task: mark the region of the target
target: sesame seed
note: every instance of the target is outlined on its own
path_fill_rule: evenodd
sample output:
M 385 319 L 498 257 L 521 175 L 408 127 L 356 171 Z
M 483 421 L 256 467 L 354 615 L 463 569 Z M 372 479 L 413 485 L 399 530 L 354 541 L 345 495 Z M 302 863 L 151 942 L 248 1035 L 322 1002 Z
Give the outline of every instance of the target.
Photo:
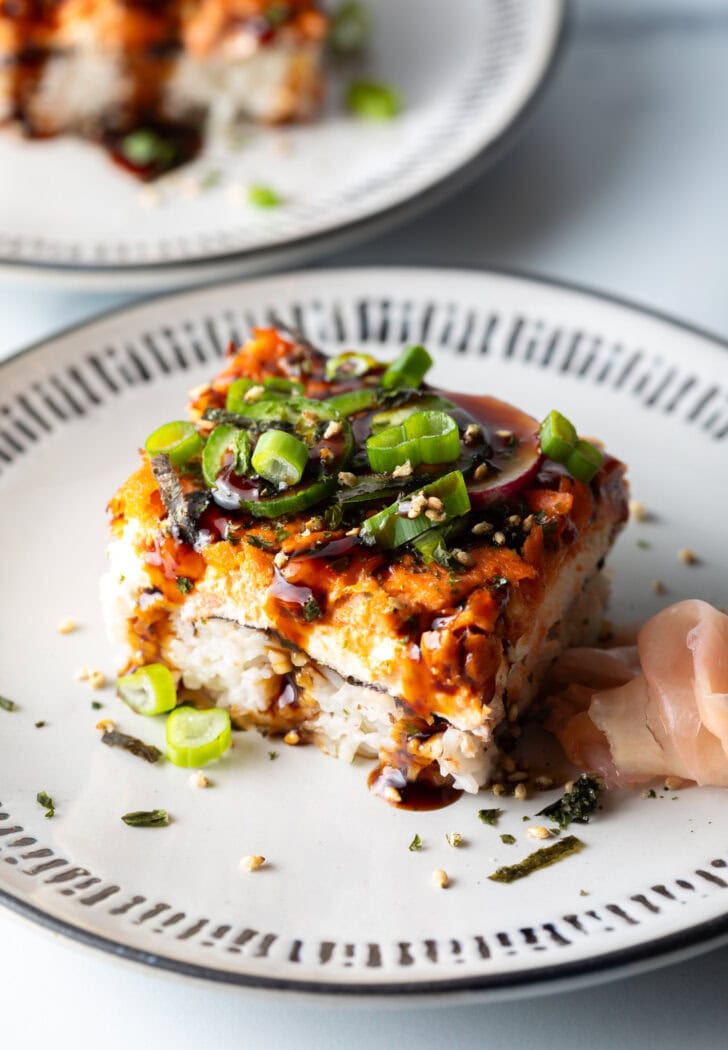
M 439 889 L 447 888 L 449 884 L 449 879 L 447 873 L 442 869 L 434 869 L 432 876 L 432 881 L 434 886 Z
M 504 440 L 508 440 L 512 438 L 513 434 L 511 430 L 505 429 L 499 429 L 495 431 L 496 436 Z
M 675 791 L 683 787 L 685 781 L 681 778 L 673 776 L 667 776 L 664 781 L 664 786 L 666 790 Z
M 402 464 L 395 467 L 391 475 L 394 478 L 409 477 L 413 472 L 413 468 L 409 459 Z
M 289 730 L 283 738 L 285 744 L 292 746 L 295 746 L 299 744 L 301 740 L 300 733 L 296 730 Z
M 496 545 L 501 546 L 506 543 L 506 537 L 502 531 L 497 531 L 493 537 L 493 541 Z
M 469 552 L 459 549 L 457 549 L 452 552 L 456 560 L 462 565 L 466 567 L 471 567 L 474 563 L 474 558 Z
M 456 848 L 461 847 L 463 843 L 463 839 L 462 835 L 458 832 L 450 832 L 445 835 L 446 840 L 451 847 Z
M 265 864 L 265 857 L 258 855 L 247 855 L 241 858 L 240 867 L 244 870 L 250 872 L 257 870 Z
M 659 595 L 666 593 L 666 587 L 663 581 L 659 579 L 655 579 L 652 583 L 652 589 L 654 593 Z
M 677 555 L 678 559 L 687 565 L 697 565 L 698 559 L 694 551 L 688 548 L 682 548 L 678 550 Z
M 427 504 L 428 508 L 436 510 L 443 510 L 443 502 L 439 497 L 435 496 L 430 496 L 427 500 Z
M 284 675 L 290 673 L 293 667 L 292 663 L 287 653 L 277 650 L 268 650 L 269 662 L 273 671 L 277 675 Z
M 349 537 L 354 537 L 359 536 L 360 532 L 360 527 L 356 526 L 346 531 L 345 535 Z
M 337 436 L 342 433 L 343 429 L 342 423 L 336 419 L 329 422 L 323 435 L 323 439 L 330 439 Z
M 648 517 L 648 513 L 646 505 L 640 500 L 633 499 L 629 501 L 629 513 L 632 520 L 639 522 L 644 522 Z
M 532 529 L 535 522 L 534 514 L 530 514 L 525 518 L 523 519 L 522 526 L 524 532 L 530 532 Z
M 528 780 L 528 773 L 523 771 L 516 771 L 509 774 L 507 777 L 508 782 L 513 783 L 519 783 Z
M 508 773 L 515 772 L 516 768 L 516 764 L 513 758 L 509 755 L 504 755 L 501 760 L 501 764 L 504 770 Z
M 100 731 L 105 732 L 109 732 L 115 730 L 115 722 L 111 719 L 107 718 L 101 720 L 96 724 L 95 728 Z
M 466 444 L 469 445 L 473 444 L 481 435 L 481 428 L 475 424 L 469 424 L 466 428 L 464 432 L 463 438 Z
M 295 650 L 290 653 L 290 658 L 293 665 L 299 668 L 304 666 L 308 663 L 309 659 L 306 653 L 296 650 Z
M 427 509 L 425 512 L 425 517 L 429 520 L 435 522 L 441 522 L 446 519 L 446 515 L 444 511 L 432 509 Z M 415 515 L 416 517 L 420 515 Z
M 528 836 L 534 839 L 543 840 L 551 837 L 551 832 L 545 826 L 532 826 L 527 829 Z
M 283 550 L 277 552 L 274 558 L 274 565 L 278 568 L 282 568 L 286 565 L 289 560 L 289 558 Z
M 538 788 L 544 790 L 551 788 L 553 785 L 553 781 L 551 777 L 544 775 L 542 775 L 535 778 L 534 785 Z
M 75 620 L 71 618 L 65 618 L 59 622 L 57 629 L 58 633 L 63 634 L 63 635 L 72 633 L 77 630 L 78 626 Z
M 510 526 L 516 527 L 520 526 L 522 522 L 522 519 L 520 515 L 515 514 L 508 517 L 507 521 Z
M 335 458 L 332 450 L 324 446 L 319 451 L 319 458 L 322 463 L 331 461 Z
M 88 676 L 89 683 L 94 690 L 97 690 L 105 687 L 107 683 L 107 678 L 105 674 L 98 670 L 90 670 Z
M 527 799 L 528 793 L 525 783 L 518 783 L 515 788 L 514 793 L 514 797 L 518 800 L 522 801 Z
M 325 525 L 325 521 L 322 517 L 318 516 L 314 516 L 307 520 L 306 525 L 307 528 L 313 531 L 320 531 L 324 529 Z
M 338 482 L 345 487 L 353 487 L 356 483 L 356 475 L 350 472 L 342 471 L 338 475 Z
M 383 796 L 388 802 L 396 803 L 400 803 L 402 800 L 401 794 L 397 789 L 390 785 L 384 789 Z
M 494 527 L 490 522 L 484 521 L 477 523 L 471 530 L 472 534 L 476 536 L 486 535 L 492 532 Z
M 265 392 L 263 385 L 255 385 L 248 390 L 244 395 L 243 400 L 248 403 L 256 402 L 262 398 Z
M 488 477 L 489 471 L 488 465 L 485 463 L 483 463 L 478 465 L 475 470 L 473 476 L 475 481 L 480 481 L 484 480 Z
M 498 782 L 492 785 L 492 794 L 497 797 L 502 797 L 506 792 L 505 786 L 502 783 Z
M 189 779 L 190 786 L 196 788 L 200 788 L 200 789 L 209 787 L 210 782 L 206 775 L 199 771 L 192 773 Z

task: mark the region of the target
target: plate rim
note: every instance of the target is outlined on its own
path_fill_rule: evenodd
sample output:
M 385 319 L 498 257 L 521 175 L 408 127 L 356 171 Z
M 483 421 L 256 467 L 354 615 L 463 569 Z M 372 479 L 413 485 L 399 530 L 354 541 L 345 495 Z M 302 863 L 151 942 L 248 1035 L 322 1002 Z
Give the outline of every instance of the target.
M 338 1003 L 371 1001 L 377 998 L 420 1001 L 427 997 L 433 1002 L 464 995 L 495 1000 L 528 993 L 543 994 L 619 978 L 631 972 L 661 967 L 681 958 L 693 957 L 728 943 L 728 912 L 681 930 L 584 959 L 555 963 L 534 969 L 524 968 L 498 974 L 474 974 L 460 978 L 444 978 L 432 980 L 340 983 L 336 981 L 301 979 L 235 972 L 197 962 L 190 962 L 128 945 L 51 914 L 0 885 L 0 903 L 11 912 L 47 930 L 120 959 L 188 977 L 252 991 L 313 996 L 318 1001 L 327 996 Z M 644 306 L 628 298 L 569 281 L 519 269 L 508 268 L 416 267 L 389 266 L 353 267 L 293 271 L 257 278 L 252 282 L 270 280 L 294 281 L 301 278 L 325 280 L 342 273 L 348 278 L 377 271 L 391 274 L 397 272 L 431 277 L 439 273 L 471 279 L 506 278 L 588 298 L 666 324 L 684 334 L 704 340 L 724 353 L 728 350 L 728 338 L 656 308 Z M 82 332 L 108 320 L 198 293 L 214 294 L 251 281 L 232 278 L 214 284 L 180 291 L 157 293 L 98 312 L 91 317 L 62 328 L 13 352 L 0 362 L 0 374 L 26 356 L 49 348 L 56 342 Z
M 15 276 L 25 279 L 55 277 L 88 281 L 91 286 L 115 276 L 126 282 L 158 276 L 173 280 L 184 275 L 218 267 L 256 267 L 258 272 L 275 267 L 276 261 L 293 253 L 298 257 L 318 258 L 330 246 L 334 250 L 360 243 L 384 230 L 393 229 L 429 211 L 469 185 L 508 152 L 523 132 L 551 82 L 570 39 L 575 22 L 574 0 L 552 0 L 555 12 L 555 29 L 551 47 L 538 77 L 508 125 L 473 157 L 401 203 L 388 206 L 360 219 L 322 231 L 291 238 L 280 244 L 207 255 L 173 262 L 155 261 L 141 264 L 49 262 L 0 256 L 0 275 Z

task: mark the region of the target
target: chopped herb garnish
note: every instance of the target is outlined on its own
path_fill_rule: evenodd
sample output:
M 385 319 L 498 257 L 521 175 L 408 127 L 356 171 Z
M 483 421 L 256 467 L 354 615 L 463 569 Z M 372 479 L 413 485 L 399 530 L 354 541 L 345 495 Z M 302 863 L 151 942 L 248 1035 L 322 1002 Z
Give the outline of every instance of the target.
M 391 120 L 399 114 L 402 108 L 402 101 L 400 93 L 392 86 L 382 83 L 366 80 L 359 80 L 350 84 L 346 99 L 348 109 L 357 116 L 364 119 L 382 121 Z
M 188 576 L 177 576 L 176 581 L 177 585 L 181 593 L 185 595 L 189 593 L 193 589 L 194 583 Z
M 0 696 L 0 708 L 6 711 L 12 712 L 18 708 L 15 702 L 3 696 Z
M 640 538 L 637 542 L 637 547 L 644 549 L 650 549 L 651 545 L 649 541 Z
M 419 834 L 415 834 L 411 842 L 408 847 L 409 851 L 413 852 L 418 851 L 422 849 L 422 842 L 421 838 Z
M 36 728 L 40 728 L 45 727 L 47 723 L 43 720 L 39 720 L 34 723 L 34 724 Z
M 482 823 L 492 826 L 496 826 L 503 811 L 498 808 L 493 808 L 491 809 L 482 809 L 478 811 L 478 817 Z
M 579 895 L 583 897 L 589 896 L 589 895 L 588 891 L 582 889 L 579 891 Z
M 93 710 L 98 710 L 102 709 L 104 705 L 100 702 L 95 700 L 91 702 L 91 706 Z
M 273 549 L 273 545 L 261 537 L 254 535 L 247 535 L 245 542 L 248 544 L 258 549 L 267 550 Z
M 327 43 L 331 51 L 339 57 L 349 58 L 359 55 L 364 51 L 369 39 L 371 28 L 371 18 L 367 7 L 358 0 L 347 0 L 337 7 L 332 13 Z
M 283 203 L 282 198 L 273 188 L 261 184 L 251 185 L 248 189 L 248 199 L 251 204 L 257 208 L 266 209 L 276 208 Z
M 500 835 L 501 842 L 506 845 L 512 845 L 516 843 L 516 838 L 511 834 L 505 833 Z
M 115 730 L 106 730 L 101 737 L 102 742 L 108 746 L 122 748 L 150 763 L 155 763 L 161 757 L 162 753 L 159 749 L 125 733 Z
M 277 759 L 279 756 L 278 752 L 273 751 L 269 751 L 268 754 L 269 760 L 273 761 Z
M 170 821 L 167 811 L 163 809 L 156 809 L 149 811 L 133 811 L 123 815 L 121 818 L 125 824 L 134 827 L 160 827 L 169 825 Z
M 569 836 L 552 845 L 539 849 L 517 864 L 498 868 L 494 873 L 488 876 L 490 880 L 503 883 L 510 883 L 525 877 L 535 871 L 551 865 L 580 850 L 584 847 L 584 843 L 574 836 Z
M 308 599 L 302 607 L 302 613 L 303 617 L 306 622 L 311 622 L 321 617 L 322 611 L 319 604 L 313 596 Z
M 582 774 L 575 782 L 572 789 L 564 794 L 560 799 L 538 812 L 537 816 L 545 816 L 564 829 L 572 822 L 586 824 L 596 809 L 599 802 L 604 785 L 600 777 L 589 774 Z
M 643 795 L 644 798 L 653 799 L 657 797 L 657 794 L 654 788 L 649 788 Z
M 46 792 L 42 791 L 37 793 L 36 800 L 46 810 L 45 817 L 50 818 L 54 817 L 55 813 L 55 802 Z

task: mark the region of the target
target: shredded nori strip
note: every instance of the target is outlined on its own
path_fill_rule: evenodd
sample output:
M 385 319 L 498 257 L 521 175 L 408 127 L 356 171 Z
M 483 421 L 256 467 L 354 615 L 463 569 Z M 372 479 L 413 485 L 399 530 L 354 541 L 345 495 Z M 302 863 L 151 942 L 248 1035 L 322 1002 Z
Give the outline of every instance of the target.
M 478 811 L 478 817 L 482 823 L 492 826 L 496 825 L 503 811 L 498 808 L 492 808 L 490 809 L 482 809 Z
M 195 491 L 185 496 L 178 476 L 166 454 L 161 453 L 151 458 L 151 467 L 169 517 L 171 534 L 176 538 L 194 546 L 199 536 L 197 525 L 198 519 L 210 500 L 212 495 L 207 491 Z
M 159 749 L 125 733 L 114 730 L 107 730 L 102 734 L 101 741 L 108 746 L 122 748 L 150 763 L 156 763 L 163 753 Z
M 575 836 L 569 836 L 552 845 L 539 849 L 528 856 L 523 860 L 513 865 L 500 867 L 492 874 L 488 876 L 490 880 L 503 883 L 510 883 L 525 877 L 534 872 L 558 862 L 566 857 L 579 851 L 584 847 L 584 843 Z
M 3 696 L 0 696 L 0 708 L 6 711 L 11 712 L 17 709 L 17 706 L 15 702 Z
M 538 812 L 537 816 L 545 816 L 563 829 L 573 822 L 583 824 L 589 823 L 589 819 L 596 809 L 600 800 L 604 785 L 600 777 L 590 774 L 583 774 L 575 781 L 571 790 L 566 792 L 560 799 Z
M 157 809 L 149 811 L 133 811 L 123 815 L 121 818 L 125 824 L 134 827 L 157 827 L 168 826 L 170 822 L 169 816 L 167 811 L 163 809 Z
M 37 792 L 36 800 L 46 810 L 45 817 L 47 818 L 51 818 L 55 816 L 55 804 L 53 799 L 44 791 Z

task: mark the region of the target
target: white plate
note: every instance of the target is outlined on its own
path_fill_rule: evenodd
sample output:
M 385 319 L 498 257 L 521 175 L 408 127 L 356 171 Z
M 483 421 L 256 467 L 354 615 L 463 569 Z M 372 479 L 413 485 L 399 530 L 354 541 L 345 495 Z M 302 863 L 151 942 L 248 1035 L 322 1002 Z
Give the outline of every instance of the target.
M 114 288 L 177 287 L 230 274 L 253 273 L 370 236 L 436 202 L 499 154 L 541 87 L 557 53 L 563 24 L 565 0 L 460 0 L 444 5 L 436 0 L 366 0 L 374 12 L 376 32 L 366 73 L 400 86 L 406 104 L 402 117 L 385 126 L 359 121 L 344 114 L 341 98 L 347 81 L 363 67 L 333 74 L 326 114 L 314 124 L 284 130 L 252 129 L 238 151 L 212 140 L 201 157 L 180 174 L 183 184 L 217 170 L 221 183 L 191 199 L 180 190 L 164 194 L 160 207 L 145 207 L 136 181 L 114 167 L 97 147 L 70 139 L 26 143 L 7 132 L 0 134 L 0 267 L 14 276 L 60 280 L 77 286 Z M 257 182 L 275 186 L 285 199 L 285 206 L 264 212 L 231 200 L 243 186 Z
M 159 744 L 163 725 L 132 715 L 106 690 L 102 713 L 90 709 L 96 695 L 73 675 L 81 664 L 113 670 L 99 618 L 97 585 L 104 566 L 105 502 L 136 461 L 136 449 L 158 420 L 179 415 L 187 389 L 212 374 L 230 337 L 238 341 L 273 309 L 301 325 L 331 351 L 355 345 L 391 355 L 407 340 L 425 341 L 436 355 L 435 380 L 511 399 L 538 417 L 557 405 L 629 463 L 634 490 L 659 520 L 627 528 L 613 555 L 615 620 L 647 616 L 668 600 L 697 595 L 720 605 L 728 596 L 724 551 L 725 468 L 728 445 L 728 358 L 722 345 L 678 325 L 587 294 L 509 276 L 448 271 L 364 270 L 283 276 L 160 299 L 110 315 L 25 352 L 0 367 L 0 579 L 0 693 L 15 699 L 20 709 L 0 716 L 0 898 L 20 912 L 82 941 L 155 966 L 245 986 L 366 996 L 449 993 L 520 994 L 602 977 L 705 948 L 728 934 L 725 791 L 692 789 L 646 801 L 638 792 L 610 797 L 602 814 L 579 832 L 585 851 L 511 886 L 486 879 L 496 865 L 522 858 L 533 847 L 521 818 L 545 803 L 507 801 L 499 830 L 483 826 L 475 814 L 491 796 L 464 797 L 454 806 L 433 814 L 394 811 L 366 791 L 366 764 L 343 765 L 308 748 L 289 748 L 251 733 L 237 736 L 235 749 L 210 771 L 214 787 L 192 790 L 185 770 L 152 765 L 100 745 L 94 723 L 110 715 L 125 729 Z M 159 830 L 129 829 L 118 818 L 129 810 L 161 806 L 170 810 L 174 823 Z M 239 858 L 261 852 L 270 864 L 253 875 L 239 871 Z M 42 789 L 58 802 L 55 819 L 46 820 L 34 797 Z M 435 891 L 430 874 L 441 866 L 453 877 L 450 890 Z M 61 637 L 55 626 L 70 615 L 84 625 L 77 633 Z M 684 546 L 694 547 L 702 563 L 688 568 L 675 555 Z M 460 830 L 468 845 L 454 851 L 443 836 Z M 408 852 L 413 833 L 422 835 L 424 850 Z M 517 835 L 517 846 L 501 845 L 503 830 Z M 657 577 L 669 588 L 664 598 L 652 592 Z

